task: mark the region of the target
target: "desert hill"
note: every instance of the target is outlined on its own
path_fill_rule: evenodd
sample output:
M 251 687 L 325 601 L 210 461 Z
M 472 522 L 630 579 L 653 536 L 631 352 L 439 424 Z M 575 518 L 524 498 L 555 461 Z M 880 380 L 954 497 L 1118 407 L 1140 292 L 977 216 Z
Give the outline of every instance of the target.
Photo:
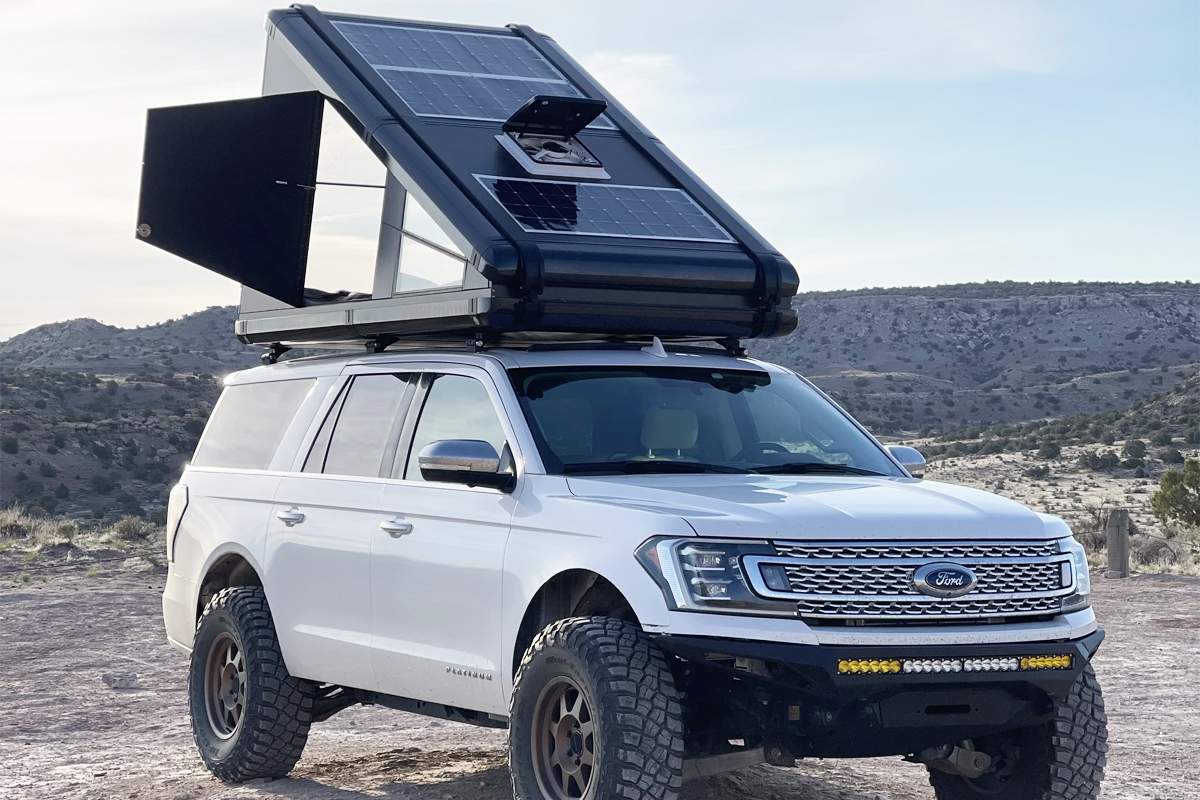
M 1000 451 L 1035 446 L 1047 436 L 1068 443 L 1109 435 L 1150 435 L 1163 429 L 1185 438 L 1197 424 L 1197 366 L 1200 362 L 1200 286 L 1193 284 L 991 284 L 804 294 L 795 299 L 801 327 L 788 338 L 750 342 L 751 355 L 794 367 L 835 396 L 878 434 L 951 438 L 969 451 L 985 439 L 1005 441 Z M 242 345 L 233 337 L 234 308 L 215 307 L 174 320 L 127 330 L 84 318 L 41 326 L 0 343 L 0 507 L 16 502 L 60 514 L 111 518 L 128 512 L 161 516 L 167 488 L 189 456 L 220 387 L 217 376 L 257 364 L 260 350 Z M 929 443 L 936 452 L 951 445 Z
M 1200 361 L 1200 284 L 1025 284 L 995 283 L 942 287 L 805 294 L 796 299 L 799 329 L 788 337 L 751 343 L 753 355 L 793 367 L 830 392 L 877 432 L 892 434 L 939 431 L 969 423 L 987 425 L 1125 408 L 1141 396 L 1169 390 L 1196 372 Z

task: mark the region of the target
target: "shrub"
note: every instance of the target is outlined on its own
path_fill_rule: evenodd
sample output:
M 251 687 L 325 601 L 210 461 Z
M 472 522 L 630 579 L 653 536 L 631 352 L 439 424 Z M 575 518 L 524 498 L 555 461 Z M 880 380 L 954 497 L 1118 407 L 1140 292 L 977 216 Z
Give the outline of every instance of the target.
M 10 454 L 14 454 L 18 453 L 20 448 L 18 439 L 14 436 L 4 436 L 0 441 L 0 451 Z
M 1107 450 L 1100 453 L 1090 452 L 1084 452 L 1079 457 L 1079 463 L 1081 467 L 1094 471 L 1110 470 L 1115 468 L 1120 464 L 1120 460 L 1117 454 L 1111 450 Z
M 103 474 L 94 474 L 91 479 L 92 489 L 99 494 L 107 494 L 113 491 L 115 487 L 113 481 Z
M 1160 452 L 1160 459 L 1166 464 L 1182 464 L 1185 460 L 1183 454 L 1178 449 L 1170 448 Z
M 1058 458 L 1061 454 L 1061 448 L 1057 443 L 1050 441 L 1045 441 L 1039 448 L 1037 452 L 1038 456 L 1045 459 L 1053 459 Z
M 152 536 L 158 530 L 156 526 L 144 519 L 133 516 L 125 516 L 116 522 L 111 529 L 112 537 L 121 541 L 132 542 L 144 541 Z
M 1139 439 L 1130 439 L 1126 441 L 1121 453 L 1126 459 L 1139 461 L 1145 457 L 1147 448 L 1145 442 Z
M 1200 526 L 1200 459 L 1188 459 L 1181 470 L 1173 469 L 1164 473 L 1160 482 L 1160 487 L 1151 498 L 1151 504 L 1155 514 L 1161 521 L 1177 520 L 1185 525 Z

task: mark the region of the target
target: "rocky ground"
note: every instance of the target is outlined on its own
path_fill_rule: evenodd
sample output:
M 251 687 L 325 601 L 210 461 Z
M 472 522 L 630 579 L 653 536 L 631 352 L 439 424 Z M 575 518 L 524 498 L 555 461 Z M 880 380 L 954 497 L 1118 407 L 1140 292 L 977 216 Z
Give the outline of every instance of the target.
M 353 708 L 314 728 L 305 756 L 289 779 L 227 788 L 204 772 L 191 741 L 185 698 L 185 658 L 165 644 L 159 613 L 162 569 L 141 558 L 30 563 L 0 553 L 0 728 L 0 796 L 9 800 L 143 798 L 293 798 L 299 800 L 375 798 L 500 800 L 509 796 L 503 734 L 377 708 Z M 1200 750 L 1200 718 L 1194 712 L 1200 697 L 1200 578 L 1141 574 L 1121 582 L 1097 577 L 1096 605 L 1110 635 L 1095 661 L 1110 711 L 1111 749 L 1104 797 L 1108 800 L 1195 800 L 1200 798 L 1200 763 L 1189 755 Z M 687 786 L 687 800 L 913 800 L 932 797 L 923 768 L 893 759 L 803 762 L 797 769 L 758 767 Z

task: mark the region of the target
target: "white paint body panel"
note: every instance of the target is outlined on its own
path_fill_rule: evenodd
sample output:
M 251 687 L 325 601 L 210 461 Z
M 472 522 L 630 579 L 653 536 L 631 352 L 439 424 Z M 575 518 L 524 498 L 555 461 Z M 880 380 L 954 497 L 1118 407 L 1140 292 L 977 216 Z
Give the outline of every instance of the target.
M 1096 629 L 1093 612 L 1086 609 L 1045 622 L 996 625 L 814 629 L 797 619 L 670 611 L 660 590 L 634 558 L 634 550 L 652 535 L 762 539 L 1047 539 L 1070 535 L 1063 522 L 986 492 L 916 479 L 835 476 L 663 475 L 582 478 L 547 475 L 505 373 L 513 367 L 597 364 L 761 369 L 790 375 L 780 367 L 718 355 L 655 355 L 634 350 L 391 353 L 351 358 L 319 358 L 253 369 L 229 376 L 229 384 L 303 377 L 318 379 L 267 472 L 190 468 L 182 475 L 191 496 L 175 541 L 163 603 L 168 637 L 185 650 L 191 643 L 201 585 L 209 567 L 230 553 L 244 557 L 263 579 L 289 669 L 302 677 L 500 714 L 508 713 L 517 631 L 533 596 L 552 578 L 567 570 L 588 570 L 606 578 L 624 595 L 647 632 L 668 635 L 692 635 L 807 644 L 977 644 L 1078 638 Z M 339 384 L 347 373 L 446 371 L 483 379 L 510 441 L 519 478 L 514 493 L 380 478 L 344 478 L 296 473 Z M 396 516 L 413 523 L 413 533 L 392 539 L 378 524 Z M 305 522 L 288 528 L 274 514 L 294 505 L 306 514 Z
M 303 522 L 288 527 L 272 513 L 268 520 L 263 580 L 282 649 L 291 674 L 314 680 L 363 688 L 373 687 L 374 678 L 371 667 L 371 548 L 380 521 L 386 514 L 382 507 L 382 483 L 330 476 L 291 474 L 280 479 L 272 512 L 294 509 L 306 516 Z
M 501 568 L 514 504 L 513 497 L 495 490 L 465 488 L 409 481 L 392 483 L 384 488 L 384 506 L 413 526 L 412 533 L 394 539 L 376 527 L 370 575 L 373 598 L 373 656 L 378 691 L 421 700 L 444 702 L 492 713 L 506 713 L 507 706 L 500 687 Z

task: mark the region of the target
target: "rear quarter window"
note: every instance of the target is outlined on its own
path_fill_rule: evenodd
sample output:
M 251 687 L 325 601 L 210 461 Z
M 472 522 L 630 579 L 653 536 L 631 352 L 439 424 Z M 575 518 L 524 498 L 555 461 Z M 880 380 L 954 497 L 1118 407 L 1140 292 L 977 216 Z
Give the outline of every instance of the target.
M 220 397 L 191 462 L 195 466 L 246 469 L 267 469 L 298 408 L 316 383 L 312 378 L 236 385 L 227 387 Z

